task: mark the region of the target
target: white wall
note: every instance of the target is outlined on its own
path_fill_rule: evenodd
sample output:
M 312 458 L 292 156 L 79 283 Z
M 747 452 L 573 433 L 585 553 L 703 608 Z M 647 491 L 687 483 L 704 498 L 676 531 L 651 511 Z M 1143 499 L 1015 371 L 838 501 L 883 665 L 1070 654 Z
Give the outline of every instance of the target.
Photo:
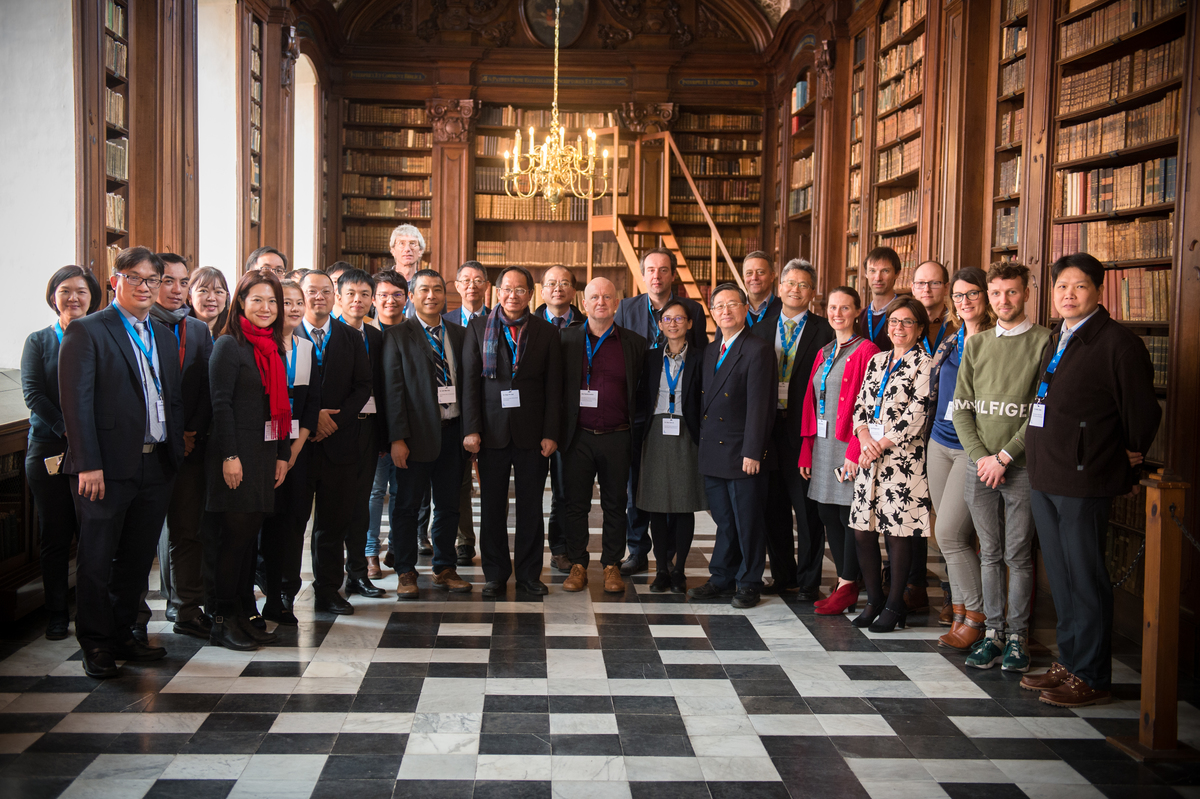
M 76 261 L 76 171 L 72 1 L 68 0 L 38 0 L 34 2 L 0 2 L 0 75 L 5 75 L 4 113 L 0 115 L 0 174 L 4 174 L 4 186 L 0 193 L 0 241 L 8 242 L 0 257 L 0 274 L 4 274 L 7 296 L 13 298 L 0 316 L 0 368 L 18 368 L 26 335 L 53 322 L 54 314 L 44 303 L 45 287 L 54 270 Z M 38 255 L 31 261 L 23 252 L 33 241 Z
M 317 76 L 310 58 L 302 54 L 297 62 L 295 70 L 295 113 L 293 150 L 294 166 L 294 237 L 289 257 L 292 268 L 322 268 L 317 262 L 315 248 L 315 231 L 319 186 L 317 181 L 316 156 L 318 149 L 317 137 L 320 131 L 317 103 Z
M 239 80 L 238 64 L 236 0 L 198 0 L 198 141 L 199 243 L 198 266 L 216 266 L 222 270 L 231 286 L 235 284 L 240 260 L 238 249 L 238 210 L 239 188 L 237 109 Z

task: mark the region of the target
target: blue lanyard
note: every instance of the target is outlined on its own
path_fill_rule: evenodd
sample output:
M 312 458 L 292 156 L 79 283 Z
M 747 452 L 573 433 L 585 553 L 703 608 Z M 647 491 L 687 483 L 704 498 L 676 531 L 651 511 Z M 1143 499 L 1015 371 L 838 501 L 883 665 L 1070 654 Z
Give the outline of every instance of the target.
M 565 319 L 565 326 L 569 326 L 573 319 L 573 308 L 569 307 L 563 318 Z M 552 324 L 554 323 L 554 317 L 551 315 L 547 306 L 543 311 L 543 314 L 546 321 Z
M 62 328 L 60 322 L 56 321 L 54 325 L 54 329 L 59 343 L 62 343 L 64 333 Z
M 847 348 L 859 339 L 859 336 L 854 336 L 844 344 L 839 346 L 836 341 L 833 342 L 831 352 L 825 360 L 821 377 L 819 399 L 819 413 L 822 417 L 825 413 L 826 389 L 826 384 L 828 376 L 840 353 L 843 349 Z
M 297 341 L 294 334 L 292 338 L 291 354 L 287 364 L 287 373 L 289 390 L 294 387 L 296 371 L 296 359 Z
M 323 342 L 319 345 L 317 344 L 316 337 L 312 334 L 317 328 L 310 330 L 310 339 L 313 343 L 314 349 L 319 367 L 323 367 L 323 363 L 324 353 L 332 333 L 332 326 L 329 332 L 325 337 Z
M 585 331 L 585 341 L 586 353 L 588 361 L 588 367 L 586 379 L 588 388 L 590 391 L 590 376 L 594 354 L 597 352 L 614 329 L 616 325 L 611 325 L 598 339 L 594 349 L 592 345 L 591 335 L 589 331 Z
M 678 369 L 672 378 L 671 367 L 671 362 L 673 359 L 664 352 L 664 370 L 666 374 L 669 395 L 668 399 L 669 409 L 669 414 L 674 415 L 675 411 L 676 395 L 676 388 L 679 384 L 684 366 L 683 360 L 681 357 Z
M 725 348 L 723 353 L 720 356 L 716 364 L 715 372 L 719 371 L 725 359 L 728 355 L 732 347 L 731 345 L 724 345 Z
M 747 310 L 747 326 L 750 327 L 759 322 L 764 318 L 767 311 L 774 299 L 774 296 L 772 292 L 763 304 L 762 309 L 756 316 L 752 310 Z
M 503 325 L 505 336 L 509 344 L 511 353 L 512 373 L 512 377 L 517 376 L 518 366 L 518 352 L 519 338 L 515 340 L 508 325 Z
M 957 355 L 960 361 L 962 361 L 965 338 L 965 325 L 959 330 L 956 336 L 956 345 Z
M 150 345 L 147 347 L 123 313 L 119 313 L 120 318 L 131 339 L 145 358 L 157 391 L 161 395 L 162 389 L 160 381 L 153 366 L 153 359 L 152 355 L 155 345 L 155 338 L 149 318 L 145 323 L 150 339 Z
M 366 350 L 369 356 L 369 338 L 366 331 L 365 321 L 362 330 L 356 330 L 356 332 L 360 332 L 362 336 Z M 345 324 L 343 317 L 339 315 L 340 316 L 334 317 L 340 322 Z
M 880 420 L 883 397 L 891 375 L 903 362 L 903 356 L 897 361 L 894 354 L 889 358 L 889 367 L 885 372 L 878 392 L 873 415 L 875 420 Z
M 473 314 L 471 314 L 465 310 L 460 306 L 460 318 L 462 321 L 462 326 L 464 327 L 468 326 L 469 322 L 476 316 Z
M 931 345 L 927 334 L 923 343 L 927 353 L 932 356 L 937 348 L 942 342 L 945 331 L 948 323 L 944 321 L 935 340 Z
M 1066 350 L 1073 335 L 1077 331 L 1073 330 L 1067 332 L 1064 338 L 1060 331 L 1060 341 L 1065 342 L 1059 347 L 1047 366 L 1044 374 L 1037 390 L 1035 403 L 1041 403 L 1047 395 L 1050 381 L 1053 376 L 1062 357 Z
M 786 334 L 784 320 L 781 316 L 778 322 L 778 330 L 784 353 L 790 361 L 792 354 L 792 350 L 802 332 L 807 319 L 807 312 L 805 312 L 793 331 L 789 339 Z
M 429 329 L 422 323 L 422 329 L 431 347 L 441 360 L 441 367 L 443 379 L 446 385 L 450 385 L 450 383 L 444 348 L 442 344 L 436 337 L 431 334 Z
M 872 308 L 868 306 L 867 312 L 868 330 L 871 340 L 874 341 L 883 329 L 887 316 L 886 311 L 880 313 L 880 322 L 877 327 L 874 322 L 875 316 Z

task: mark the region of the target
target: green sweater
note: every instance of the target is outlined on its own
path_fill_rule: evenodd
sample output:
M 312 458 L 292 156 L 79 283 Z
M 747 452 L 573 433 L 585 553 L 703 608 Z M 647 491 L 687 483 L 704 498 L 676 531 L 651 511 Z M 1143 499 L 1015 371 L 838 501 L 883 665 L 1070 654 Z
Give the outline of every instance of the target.
M 959 441 L 972 462 L 997 454 L 1002 450 L 1012 457 L 1014 466 L 1025 466 L 1025 433 L 1030 411 L 1041 375 L 1040 366 L 1044 349 L 1050 338 L 1050 330 L 1035 323 L 1030 329 L 1016 336 L 997 336 L 994 329 L 985 330 L 970 337 L 966 342 L 958 375 L 953 406 L 953 420 Z

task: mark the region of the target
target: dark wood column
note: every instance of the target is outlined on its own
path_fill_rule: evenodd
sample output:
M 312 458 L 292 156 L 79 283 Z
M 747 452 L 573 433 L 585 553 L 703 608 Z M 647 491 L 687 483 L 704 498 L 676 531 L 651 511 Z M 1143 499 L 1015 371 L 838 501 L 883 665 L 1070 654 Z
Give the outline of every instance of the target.
M 293 240 L 293 181 L 294 177 L 293 136 L 295 108 L 293 90 L 295 61 L 300 53 L 293 33 L 294 15 L 285 1 L 278 0 L 267 16 L 263 34 L 263 76 L 264 90 L 263 113 L 264 123 L 263 134 L 261 244 L 254 246 L 274 246 L 288 254 Z M 244 256 L 255 247 L 249 247 Z
M 474 100 L 433 98 L 426 101 L 426 106 L 433 129 L 432 176 L 433 218 L 429 251 L 432 265 L 452 284 L 458 265 L 474 257 L 472 237 L 474 213 L 472 174 L 471 131 L 479 105 Z

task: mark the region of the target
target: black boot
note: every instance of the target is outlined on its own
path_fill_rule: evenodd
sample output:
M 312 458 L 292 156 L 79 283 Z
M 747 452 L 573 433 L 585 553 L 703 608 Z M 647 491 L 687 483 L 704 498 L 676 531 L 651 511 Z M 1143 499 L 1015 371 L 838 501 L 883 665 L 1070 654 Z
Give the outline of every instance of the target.
M 278 637 L 273 633 L 261 630 L 254 624 L 252 619 L 244 614 L 237 615 L 237 623 L 245 634 L 252 639 L 259 645 L 265 645 L 277 642 Z
M 228 616 L 216 615 L 214 619 L 213 626 L 209 636 L 210 643 L 226 647 L 230 649 L 243 651 L 257 649 L 259 645 L 242 630 L 234 616 Z

